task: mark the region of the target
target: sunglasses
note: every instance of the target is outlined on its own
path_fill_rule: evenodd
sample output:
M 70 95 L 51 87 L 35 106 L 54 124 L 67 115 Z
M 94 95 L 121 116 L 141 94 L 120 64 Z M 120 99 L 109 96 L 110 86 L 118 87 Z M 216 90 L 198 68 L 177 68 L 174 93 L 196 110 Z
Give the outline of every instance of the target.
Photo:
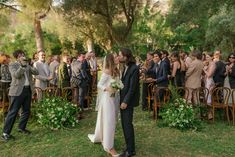
M 235 59 L 235 57 L 231 57 L 231 55 L 229 58 Z

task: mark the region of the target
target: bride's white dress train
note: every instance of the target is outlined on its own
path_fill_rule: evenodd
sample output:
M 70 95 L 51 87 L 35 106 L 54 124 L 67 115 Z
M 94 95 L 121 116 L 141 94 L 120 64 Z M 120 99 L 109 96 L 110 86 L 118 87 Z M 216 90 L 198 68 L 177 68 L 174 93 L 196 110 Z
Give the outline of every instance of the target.
M 98 111 L 96 126 L 94 134 L 88 134 L 89 139 L 94 143 L 102 143 L 103 147 L 105 151 L 109 151 L 114 145 L 114 140 L 115 130 L 117 119 L 117 114 L 119 110 L 119 96 L 116 92 L 115 97 L 111 97 L 111 93 L 104 91 L 104 89 L 110 86 L 110 82 L 113 78 L 111 76 L 103 72 L 99 82 L 98 83 L 98 93 L 96 105 L 96 108 Z

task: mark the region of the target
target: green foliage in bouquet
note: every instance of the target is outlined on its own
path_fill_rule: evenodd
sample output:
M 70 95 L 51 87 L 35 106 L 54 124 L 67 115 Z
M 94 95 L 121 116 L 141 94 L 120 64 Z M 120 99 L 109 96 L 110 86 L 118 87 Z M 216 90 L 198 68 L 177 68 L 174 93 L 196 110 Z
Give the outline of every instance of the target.
M 182 130 L 194 129 L 195 130 L 200 130 L 202 126 L 201 123 L 200 119 L 198 119 L 197 114 L 197 108 L 195 108 L 190 104 L 187 103 L 185 99 L 184 99 L 179 96 L 174 88 L 175 87 L 169 87 L 171 88 L 172 96 L 172 100 L 167 104 L 165 106 L 158 115 L 162 116 L 163 121 L 163 125 L 166 126 L 176 128 Z
M 79 110 L 76 105 L 70 102 L 63 98 L 59 97 L 48 97 L 39 102 L 38 102 L 36 111 L 37 121 L 39 123 L 44 126 L 49 128 L 53 130 L 57 130 L 66 127 L 66 128 L 75 127 L 75 126 L 78 122 L 77 117 Z

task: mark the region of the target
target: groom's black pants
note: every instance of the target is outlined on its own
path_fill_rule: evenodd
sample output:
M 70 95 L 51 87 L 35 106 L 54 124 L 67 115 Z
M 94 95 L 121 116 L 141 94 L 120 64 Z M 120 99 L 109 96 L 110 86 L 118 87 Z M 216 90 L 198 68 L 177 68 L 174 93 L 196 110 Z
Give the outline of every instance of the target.
M 134 108 L 132 107 L 128 107 L 124 110 L 121 109 L 120 114 L 121 112 L 121 121 L 124 134 L 125 140 L 127 146 L 127 150 L 130 155 L 132 153 L 135 152 L 135 140 L 133 124 L 132 125 L 133 117 L 133 112 Z

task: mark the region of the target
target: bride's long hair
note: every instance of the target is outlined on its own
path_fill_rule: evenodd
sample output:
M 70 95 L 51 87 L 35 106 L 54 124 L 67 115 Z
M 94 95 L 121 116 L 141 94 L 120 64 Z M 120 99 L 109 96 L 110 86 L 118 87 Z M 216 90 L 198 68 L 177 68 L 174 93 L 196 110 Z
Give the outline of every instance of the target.
M 115 63 L 115 59 L 113 54 L 111 53 L 110 53 L 106 55 L 104 59 L 104 65 L 103 65 L 106 70 L 107 68 L 110 72 L 110 74 L 112 77 L 116 77 L 119 76 L 119 71 L 116 64 Z

